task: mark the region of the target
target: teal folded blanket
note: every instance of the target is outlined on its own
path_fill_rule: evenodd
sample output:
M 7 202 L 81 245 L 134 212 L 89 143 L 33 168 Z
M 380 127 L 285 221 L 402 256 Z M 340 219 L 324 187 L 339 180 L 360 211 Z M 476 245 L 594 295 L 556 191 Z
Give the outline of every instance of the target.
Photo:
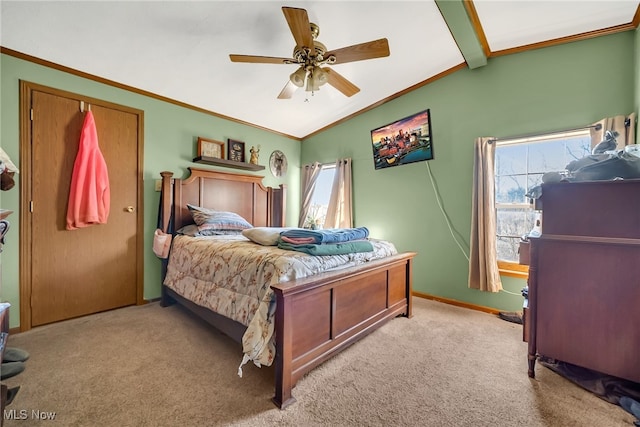
M 293 244 L 281 241 L 278 242 L 278 247 L 285 250 L 290 250 L 302 252 L 316 256 L 337 255 L 364 252 L 373 252 L 373 245 L 367 240 L 359 240 L 357 241 L 329 244 Z

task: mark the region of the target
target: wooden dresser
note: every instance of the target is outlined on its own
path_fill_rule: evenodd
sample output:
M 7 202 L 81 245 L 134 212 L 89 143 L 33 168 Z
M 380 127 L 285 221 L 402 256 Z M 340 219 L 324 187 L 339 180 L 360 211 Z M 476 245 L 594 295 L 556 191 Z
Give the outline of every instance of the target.
M 640 180 L 602 181 L 542 184 L 542 238 L 531 238 L 527 320 L 529 376 L 535 377 L 535 361 L 538 356 L 544 356 L 636 382 L 640 382 Z

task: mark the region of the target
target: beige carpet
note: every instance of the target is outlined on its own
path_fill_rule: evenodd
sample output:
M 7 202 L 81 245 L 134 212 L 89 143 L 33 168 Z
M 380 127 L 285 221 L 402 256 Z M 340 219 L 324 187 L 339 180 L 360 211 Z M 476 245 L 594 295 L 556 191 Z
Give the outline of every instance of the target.
M 9 386 L 21 385 L 21 389 L 5 416 L 5 426 L 273 426 L 581 426 L 631 426 L 634 418 L 618 406 L 606 402 L 537 363 L 536 380 L 527 377 L 526 343 L 522 342 L 522 326 L 501 320 L 496 316 L 415 297 L 413 319 L 398 318 L 305 376 L 293 391 L 298 402 L 281 412 L 269 401 L 273 394 L 273 369 L 246 366 L 243 379 L 235 375 L 241 356 L 240 345 L 214 331 L 180 307 L 161 308 L 157 303 L 117 310 L 37 328 L 10 337 L 9 346 L 25 349 L 31 353 L 25 372 L 6 381 Z M 55 420 L 36 420 L 33 411 L 55 412 Z M 6 419 L 25 415 L 27 420 Z

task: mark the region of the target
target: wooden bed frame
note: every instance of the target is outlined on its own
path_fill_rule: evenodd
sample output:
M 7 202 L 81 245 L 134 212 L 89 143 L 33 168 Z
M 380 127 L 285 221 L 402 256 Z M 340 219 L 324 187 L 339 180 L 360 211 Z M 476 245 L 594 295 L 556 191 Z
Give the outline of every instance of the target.
M 359 266 L 272 286 L 276 296 L 275 333 L 276 345 L 275 372 L 275 395 L 272 400 L 281 410 L 295 402 L 292 392 L 293 387 L 304 374 L 382 325 L 389 320 L 400 315 L 412 317 L 412 264 L 415 253 L 407 252 Z M 236 212 L 255 226 L 284 226 L 284 208 L 286 200 L 286 188 L 265 188 L 261 182 L 263 177 L 190 168 L 191 174 L 187 179 L 175 179 L 172 172 L 162 172 L 162 201 L 160 213 L 163 231 L 172 232 L 193 222 L 186 203 L 213 209 Z M 163 285 L 162 290 L 162 306 L 178 302 L 240 343 L 246 327 L 183 298 Z M 166 260 L 163 264 L 163 280 L 166 272 Z

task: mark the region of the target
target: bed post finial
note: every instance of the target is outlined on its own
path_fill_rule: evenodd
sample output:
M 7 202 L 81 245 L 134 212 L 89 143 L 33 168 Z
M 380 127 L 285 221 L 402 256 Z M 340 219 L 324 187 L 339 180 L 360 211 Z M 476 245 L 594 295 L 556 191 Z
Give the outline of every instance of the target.
M 169 229 L 169 223 L 171 215 L 171 207 L 173 202 L 172 185 L 172 179 L 173 173 L 168 171 L 164 171 L 159 174 L 162 176 L 161 191 L 161 195 L 160 218 L 161 224 L 157 225 L 166 233 L 172 232 Z
M 268 188 L 269 200 L 269 225 L 273 227 L 284 227 L 286 220 L 285 216 L 286 208 L 286 184 L 282 184 L 277 188 Z

